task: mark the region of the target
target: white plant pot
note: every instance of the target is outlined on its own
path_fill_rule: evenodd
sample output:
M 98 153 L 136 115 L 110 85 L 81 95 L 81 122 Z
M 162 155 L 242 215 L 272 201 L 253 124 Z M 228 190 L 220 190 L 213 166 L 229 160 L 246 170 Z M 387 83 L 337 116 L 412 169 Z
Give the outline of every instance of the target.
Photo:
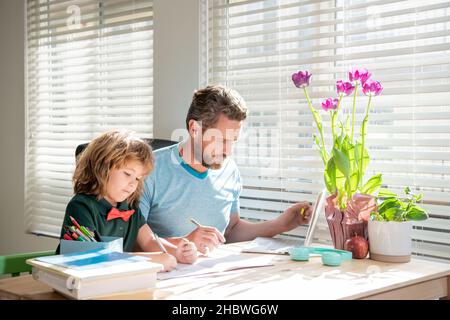
M 409 262 L 411 257 L 412 231 L 412 222 L 410 221 L 401 222 L 389 221 L 368 221 L 368 231 L 369 245 L 370 259 L 378 261 L 389 262 Z

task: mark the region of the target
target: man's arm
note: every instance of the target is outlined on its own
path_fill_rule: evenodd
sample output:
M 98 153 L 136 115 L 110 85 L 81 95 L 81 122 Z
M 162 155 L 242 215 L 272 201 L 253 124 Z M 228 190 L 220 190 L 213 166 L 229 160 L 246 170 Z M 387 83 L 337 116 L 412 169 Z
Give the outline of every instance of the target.
M 239 213 L 231 214 L 229 224 L 225 232 L 225 236 L 227 243 L 253 240 L 257 237 L 272 237 L 283 232 L 289 231 L 302 224 L 308 223 L 311 213 L 311 208 L 308 202 L 301 202 L 294 205 L 287 209 L 279 216 L 273 220 L 255 223 L 249 222 L 241 219 Z
M 276 219 L 274 220 L 255 223 L 249 222 L 241 219 L 238 213 L 230 215 L 230 221 L 225 233 L 226 242 L 228 243 L 244 241 L 249 241 L 254 239 L 259 236 L 262 237 L 272 237 L 282 232 L 279 224 Z
M 152 181 L 150 176 L 148 176 L 145 180 L 144 185 L 143 192 L 139 202 L 139 207 L 141 212 L 145 219 L 146 220 L 148 220 L 148 217 L 150 212 L 151 204 L 153 200 L 154 190 L 154 185 Z

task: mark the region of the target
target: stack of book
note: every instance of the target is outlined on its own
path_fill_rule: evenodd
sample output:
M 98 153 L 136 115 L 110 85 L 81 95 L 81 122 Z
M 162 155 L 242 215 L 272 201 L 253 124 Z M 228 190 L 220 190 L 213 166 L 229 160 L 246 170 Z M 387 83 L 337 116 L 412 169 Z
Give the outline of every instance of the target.
M 117 294 L 133 292 L 150 289 L 154 287 L 156 282 L 156 273 L 163 269 L 163 265 L 150 262 L 148 258 L 124 253 L 111 251 L 106 249 L 99 249 L 83 252 L 51 256 L 26 260 L 32 267 L 32 274 L 35 279 L 48 285 L 65 296 L 76 299 L 90 299 Z

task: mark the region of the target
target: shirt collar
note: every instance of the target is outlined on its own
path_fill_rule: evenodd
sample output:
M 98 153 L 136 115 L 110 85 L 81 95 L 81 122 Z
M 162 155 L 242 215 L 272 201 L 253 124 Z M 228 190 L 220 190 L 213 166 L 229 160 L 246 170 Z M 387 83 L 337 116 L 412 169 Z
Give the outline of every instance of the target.
M 181 156 L 179 152 L 180 146 L 183 142 L 180 142 L 173 148 L 172 153 L 173 156 L 180 165 L 185 170 L 191 175 L 199 179 L 205 179 L 208 175 L 210 169 L 208 169 L 204 172 L 202 173 L 195 170 L 187 163 L 184 160 Z
M 105 210 L 101 210 L 101 213 L 106 216 L 113 207 L 105 198 L 102 198 L 98 201 L 99 205 Z M 116 208 L 122 211 L 125 210 L 129 210 L 130 208 L 126 200 L 121 202 L 118 202 Z

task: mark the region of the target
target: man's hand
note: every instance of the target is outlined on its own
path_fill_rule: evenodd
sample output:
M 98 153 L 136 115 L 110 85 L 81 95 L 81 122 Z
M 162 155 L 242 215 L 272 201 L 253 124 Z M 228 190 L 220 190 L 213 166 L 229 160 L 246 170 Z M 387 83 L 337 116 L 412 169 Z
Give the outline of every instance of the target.
M 277 219 L 281 227 L 285 232 L 293 229 L 300 225 L 309 223 L 310 218 L 312 213 L 312 208 L 308 202 L 299 202 L 284 211 L 284 213 L 280 215 Z
M 179 240 L 175 254 L 177 261 L 181 263 L 190 264 L 194 263 L 197 259 L 198 255 L 197 254 L 197 249 L 195 243 L 191 242 L 184 238 L 182 238 L 180 242 Z
M 199 226 L 186 237 L 189 241 L 194 242 L 199 252 L 203 254 L 208 254 L 208 252 L 212 251 L 220 244 L 225 242 L 225 238 L 215 227 L 203 226 Z

